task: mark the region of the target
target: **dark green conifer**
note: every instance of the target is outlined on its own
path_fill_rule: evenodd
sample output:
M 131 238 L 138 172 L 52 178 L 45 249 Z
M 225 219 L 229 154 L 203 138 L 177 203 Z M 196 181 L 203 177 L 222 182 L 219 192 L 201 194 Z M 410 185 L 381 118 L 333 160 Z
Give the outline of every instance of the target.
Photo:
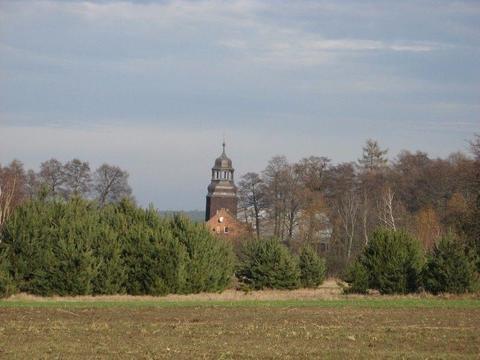
M 303 287 L 313 288 L 317 287 L 322 284 L 325 278 L 325 262 L 313 249 L 313 248 L 307 245 L 303 247 L 300 253 L 299 260 L 299 265 L 301 274 L 300 279 Z
M 242 249 L 241 259 L 241 263 L 237 273 L 239 280 L 254 289 L 272 288 L 275 289 L 294 289 L 300 287 L 300 271 L 297 260 L 291 254 L 285 245 L 281 244 L 280 241 L 274 238 L 266 239 L 253 239 L 245 243 Z
M 443 293 L 464 293 L 473 291 L 478 288 L 478 274 L 476 270 L 475 257 L 473 252 L 468 253 L 463 243 L 461 242 L 452 235 L 449 235 L 442 238 L 440 242 L 435 246 L 432 252 L 429 256 L 422 274 L 424 287 L 428 291 L 434 294 Z

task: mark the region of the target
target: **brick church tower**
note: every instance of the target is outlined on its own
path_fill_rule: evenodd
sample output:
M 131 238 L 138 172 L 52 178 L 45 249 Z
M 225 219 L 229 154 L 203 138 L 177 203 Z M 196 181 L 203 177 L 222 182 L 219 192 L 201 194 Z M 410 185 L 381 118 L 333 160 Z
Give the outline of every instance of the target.
M 206 220 L 207 222 L 221 210 L 223 209 L 236 219 L 237 213 L 237 188 L 234 182 L 234 170 L 232 166 L 232 161 L 227 156 L 225 150 L 225 142 L 223 142 L 223 152 L 215 161 L 214 167 L 212 169 L 212 176 L 210 185 L 208 187 L 208 193 L 206 199 Z

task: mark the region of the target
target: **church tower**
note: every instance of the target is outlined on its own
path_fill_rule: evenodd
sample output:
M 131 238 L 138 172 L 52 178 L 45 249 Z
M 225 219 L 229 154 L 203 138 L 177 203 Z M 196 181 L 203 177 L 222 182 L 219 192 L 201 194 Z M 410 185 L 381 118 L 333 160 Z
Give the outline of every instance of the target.
M 224 209 L 236 219 L 237 213 L 237 188 L 234 182 L 234 170 L 232 166 L 232 161 L 227 156 L 225 150 L 225 142 L 223 142 L 223 152 L 215 161 L 214 167 L 212 169 L 212 176 L 210 185 L 208 187 L 208 193 L 206 199 L 206 220 L 207 222 L 221 210 Z

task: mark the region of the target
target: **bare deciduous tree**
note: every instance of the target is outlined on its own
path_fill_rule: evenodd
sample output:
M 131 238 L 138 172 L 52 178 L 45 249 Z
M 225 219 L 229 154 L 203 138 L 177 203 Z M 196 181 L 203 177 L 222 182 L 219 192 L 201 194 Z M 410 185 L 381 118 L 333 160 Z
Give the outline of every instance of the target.
M 362 204 L 361 208 L 362 216 L 362 224 L 363 232 L 364 246 L 368 245 L 369 239 L 368 231 L 369 229 L 369 214 L 370 206 L 368 192 L 366 188 L 364 186 L 362 193 Z
M 303 185 L 311 191 L 323 191 L 323 184 L 325 176 L 326 171 L 330 163 L 330 159 L 324 157 L 320 157 L 312 156 L 310 157 L 301 159 L 298 163 L 294 165 L 297 173 Z
M 270 220 L 273 221 L 273 235 L 284 240 L 285 230 L 286 202 L 286 192 L 287 192 L 285 180 L 289 167 L 286 157 L 282 156 L 274 156 L 269 162 L 263 173 L 266 189 L 266 200 L 268 204 L 268 209 Z
M 65 178 L 64 167 L 62 163 L 56 159 L 53 158 L 44 162 L 40 166 L 40 171 L 38 175 L 40 183 L 45 186 L 50 196 L 54 196 L 53 197 L 62 195 L 62 186 L 65 182 Z
M 471 152 L 474 156 L 477 161 L 480 161 L 480 134 L 475 134 L 473 140 L 469 142 L 470 146 L 470 150 Z
M 387 185 L 383 188 L 381 200 L 379 206 L 379 219 L 384 226 L 391 229 L 396 230 L 396 224 L 394 214 L 394 197 L 395 193 L 392 191 L 391 187 Z
M 346 257 L 348 261 L 351 257 L 352 251 L 352 246 L 353 246 L 359 207 L 359 203 L 357 194 L 353 190 L 344 194 L 344 195 L 341 199 L 337 209 L 343 228 L 346 241 Z
M 250 172 L 242 176 L 241 180 L 239 183 L 239 189 L 240 203 L 245 212 L 252 211 L 254 220 L 257 237 L 260 237 L 261 229 L 261 212 L 265 207 L 265 186 L 263 181 L 257 173 Z
M 26 177 L 23 165 L 19 160 L 13 160 L 8 167 L 0 167 L 0 225 L 4 223 L 11 214 L 15 208 L 17 206 L 25 199 L 25 187 Z
M 302 209 L 306 203 L 308 189 L 305 188 L 301 182 L 301 179 L 295 165 L 289 165 L 286 172 L 284 174 L 285 177 L 283 182 L 285 189 L 285 209 L 286 231 L 287 229 L 286 238 L 289 245 L 290 245 L 293 238 L 294 231 L 298 223 L 298 218 Z
M 73 159 L 65 164 L 64 169 L 64 180 L 65 194 L 67 197 L 72 196 L 86 196 L 90 191 L 91 181 L 91 177 L 90 168 L 88 162 L 83 162 L 78 159 Z
M 10 215 L 13 209 L 12 202 L 13 204 L 13 199 L 15 194 L 17 178 L 11 179 L 11 183 L 7 183 L 2 181 L 2 184 L 0 184 L 0 227 Z
M 124 198 L 131 196 L 132 190 L 128 183 L 129 174 L 117 166 L 112 166 L 107 164 L 103 164 L 94 172 L 94 190 L 97 196 L 99 202 L 102 206 L 108 203 L 114 203 L 118 202 Z
M 309 192 L 307 194 L 309 200 L 305 202 L 299 217 L 298 225 L 299 229 L 298 235 L 295 242 L 298 244 L 297 248 L 301 248 L 304 244 L 308 244 L 312 246 L 320 252 L 325 252 L 327 246 L 321 247 L 321 242 L 325 243 L 325 236 L 331 233 L 331 220 L 329 217 L 329 209 L 321 193 L 319 192 Z
M 422 243 L 424 250 L 430 250 L 440 238 L 442 234 L 440 220 L 439 222 L 438 216 L 434 209 L 430 207 L 427 207 L 416 214 L 414 221 L 415 228 L 414 230 L 418 239 Z
M 26 191 L 28 198 L 32 199 L 37 195 L 39 191 L 40 185 L 37 174 L 32 170 L 31 169 L 27 171 L 26 178 Z

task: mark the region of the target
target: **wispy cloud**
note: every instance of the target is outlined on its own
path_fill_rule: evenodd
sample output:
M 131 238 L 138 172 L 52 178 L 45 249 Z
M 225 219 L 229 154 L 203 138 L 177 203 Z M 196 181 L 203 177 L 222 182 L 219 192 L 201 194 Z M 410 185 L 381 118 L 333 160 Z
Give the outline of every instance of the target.
M 226 2 L 217 0 L 195 1 L 174 0 L 159 3 L 151 2 L 110 1 L 106 2 L 75 1 L 71 2 L 47 1 L 29 2 L 29 7 L 17 5 L 14 12 L 8 5 L 0 11 L 7 20 L 9 11 L 20 17 L 38 17 L 69 18 L 87 28 L 91 26 L 98 27 L 100 31 L 115 31 L 119 26 L 127 37 L 140 36 L 151 39 L 153 44 L 169 43 L 172 35 L 184 40 L 190 45 L 192 40 L 201 41 L 210 46 L 237 51 L 236 56 L 243 55 L 242 61 L 253 61 L 261 64 L 298 66 L 323 64 L 328 61 L 336 60 L 343 54 L 354 52 L 429 52 L 453 46 L 435 42 L 418 40 L 414 41 L 387 41 L 375 38 L 338 38 L 307 28 L 300 22 L 295 24 L 279 21 L 263 15 L 275 10 L 276 4 L 258 1 L 236 1 Z M 162 61 L 157 58 L 128 56 L 125 62 L 143 62 L 148 67 Z M 339 8 L 331 3 L 323 2 L 318 10 L 324 12 L 345 12 L 347 8 L 343 5 Z M 300 12 L 310 11 L 312 4 L 299 2 L 295 9 Z M 355 13 L 357 6 L 350 6 L 350 11 Z M 118 60 L 110 60 L 113 66 L 118 65 Z M 369 11 L 374 14 L 374 10 L 370 6 Z
M 329 156 L 338 161 L 356 159 L 366 137 L 377 138 L 394 151 L 403 148 L 426 150 L 437 156 L 462 148 L 469 132 L 480 131 L 478 99 L 480 74 L 477 61 L 480 47 L 480 1 L 390 0 L 376 1 L 332 0 L 265 1 L 261 0 L 70 1 L 42 0 L 0 1 L 0 161 L 5 162 L 16 156 L 32 166 L 52 156 L 67 158 L 77 156 L 96 164 L 103 161 L 117 163 L 130 170 L 136 190 L 142 201 L 152 200 L 161 207 L 201 207 L 209 169 L 223 131 L 231 135 L 232 156 L 239 171 L 260 170 L 269 157 L 281 151 L 293 159 L 312 154 Z M 181 201 L 171 194 L 172 189 L 185 196 Z M 190 165 L 179 170 L 178 163 Z
M 255 60 L 261 63 L 305 66 L 312 65 L 317 65 L 338 60 L 342 55 L 355 53 L 370 52 L 408 52 L 417 53 L 428 52 L 445 49 L 451 47 L 450 45 L 430 42 L 416 42 L 390 43 L 382 41 L 367 39 L 318 39 L 318 35 L 295 31 L 274 31 L 272 28 L 271 34 L 278 34 L 278 36 L 264 39 L 257 37 L 250 42 L 240 39 L 236 39 L 220 40 L 219 45 L 238 51 L 243 54 L 245 59 Z

